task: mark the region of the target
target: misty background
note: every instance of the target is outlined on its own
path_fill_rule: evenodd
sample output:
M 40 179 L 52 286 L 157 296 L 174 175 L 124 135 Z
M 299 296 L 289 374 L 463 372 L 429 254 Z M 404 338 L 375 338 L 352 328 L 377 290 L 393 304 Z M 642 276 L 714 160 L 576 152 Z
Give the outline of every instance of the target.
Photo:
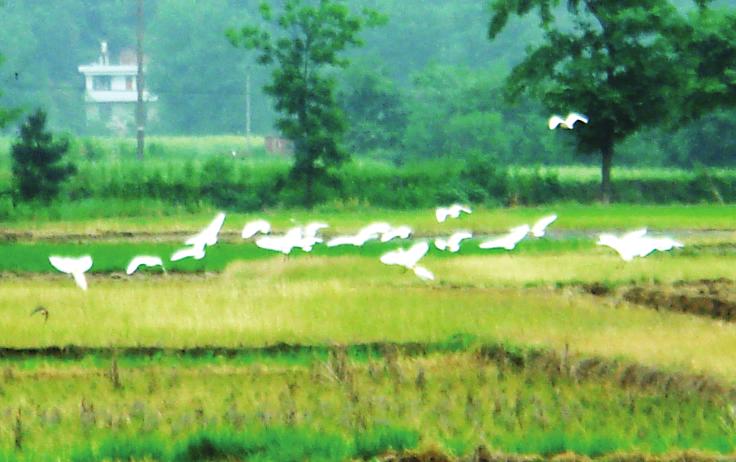
M 543 37 L 534 17 L 513 21 L 498 39 L 490 42 L 486 33 L 491 12 L 487 2 L 468 0 L 351 0 L 347 2 L 355 11 L 367 5 L 388 16 L 388 25 L 362 32 L 364 47 L 349 51 L 350 67 L 335 71 L 340 83 L 340 101 L 348 117 L 350 128 L 345 141 L 353 154 L 396 162 L 452 156 L 491 155 L 505 164 L 562 164 L 597 163 L 596 157 L 576 157 L 564 138 L 548 132 L 539 103 L 525 99 L 512 106 L 504 100 L 502 85 L 512 66 L 522 59 L 526 47 Z M 261 90 L 271 70 L 254 64 L 254 53 L 233 47 L 225 37 L 225 29 L 258 21 L 258 0 L 158 0 L 146 2 L 145 22 L 146 88 L 159 97 L 155 104 L 157 116 L 148 123 L 147 133 L 154 135 L 194 135 L 245 134 L 246 75 L 251 75 L 252 133 L 259 135 L 276 135 L 272 102 Z M 76 67 L 97 61 L 101 40 L 108 41 L 112 63 L 117 64 L 120 53 L 135 48 L 136 14 L 134 2 L 123 0 L 59 0 L 51 1 L 5 0 L 0 17 L 0 51 L 6 60 L 0 68 L 1 105 L 30 111 L 39 106 L 48 111 L 51 128 L 75 135 L 112 136 L 106 128 L 85 122 L 84 77 Z M 736 138 L 722 135 L 736 131 L 736 111 L 716 111 L 674 132 L 659 129 L 641 132 L 627 140 L 617 151 L 617 164 L 649 166 L 727 166 L 736 164 Z M 714 6 L 736 6 L 736 0 L 716 2 Z M 16 129 L 11 123 L 4 131 L 11 135 Z M 687 9 L 692 1 L 674 2 Z M 579 108 L 593 116 L 595 108 Z

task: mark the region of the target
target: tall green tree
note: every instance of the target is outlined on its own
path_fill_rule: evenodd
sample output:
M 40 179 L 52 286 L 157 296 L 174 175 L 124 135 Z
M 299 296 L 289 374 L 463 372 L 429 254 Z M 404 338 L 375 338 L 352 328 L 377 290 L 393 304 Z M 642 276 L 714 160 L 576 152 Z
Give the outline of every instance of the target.
M 512 15 L 522 16 L 535 11 L 545 35 L 543 42 L 529 49 L 524 60 L 514 68 L 508 80 L 509 95 L 513 98 L 524 93 L 539 97 L 548 113 L 584 112 L 590 117 L 590 122 L 571 131 L 578 150 L 583 153 L 598 153 L 601 157 L 601 200 L 607 204 L 611 198 L 610 174 L 616 145 L 641 129 L 662 124 L 681 109 L 681 97 L 688 81 L 688 72 L 680 45 L 690 37 L 691 31 L 687 17 L 668 0 L 567 0 L 567 10 L 560 7 L 562 0 L 494 0 L 488 36 L 492 39 L 502 31 Z
M 375 11 L 364 9 L 361 14 L 353 14 L 341 0 L 286 0 L 282 10 L 275 15 L 268 3 L 261 3 L 260 10 L 264 24 L 246 26 L 238 30 L 229 30 L 227 34 L 233 44 L 258 51 L 258 63 L 265 65 L 275 64 L 269 84 L 263 89 L 275 99 L 275 108 L 280 113 L 276 125 L 284 135 L 293 141 L 295 146 L 295 159 L 290 178 L 305 185 L 304 205 L 311 208 L 315 201 L 314 189 L 316 183 L 330 179 L 331 170 L 341 165 L 349 157 L 341 142 L 346 126 L 345 116 L 336 100 L 336 78 L 330 73 L 336 68 L 344 67 L 349 63 L 342 55 L 346 48 L 360 45 L 359 33 L 363 27 L 377 25 L 383 20 Z
M 30 115 L 21 126 L 19 139 L 12 146 L 12 169 L 14 186 L 16 198 L 22 200 L 32 200 L 37 199 L 47 202 L 57 196 L 62 182 L 75 172 L 76 168 L 71 163 L 63 163 L 63 158 L 69 147 L 68 139 L 54 140 L 53 136 L 46 128 L 46 113 L 39 109 Z

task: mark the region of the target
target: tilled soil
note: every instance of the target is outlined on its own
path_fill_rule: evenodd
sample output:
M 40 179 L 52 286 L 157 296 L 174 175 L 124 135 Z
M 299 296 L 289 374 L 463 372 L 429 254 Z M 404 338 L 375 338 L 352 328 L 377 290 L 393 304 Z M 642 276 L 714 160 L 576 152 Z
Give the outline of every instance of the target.
M 671 285 L 652 284 L 648 285 L 631 285 L 618 288 L 611 288 L 601 284 L 587 284 L 582 286 L 584 291 L 593 295 L 604 297 L 618 298 L 634 304 L 641 305 L 659 310 L 665 310 L 705 316 L 728 321 L 736 321 L 736 281 L 721 278 L 713 280 L 681 281 Z

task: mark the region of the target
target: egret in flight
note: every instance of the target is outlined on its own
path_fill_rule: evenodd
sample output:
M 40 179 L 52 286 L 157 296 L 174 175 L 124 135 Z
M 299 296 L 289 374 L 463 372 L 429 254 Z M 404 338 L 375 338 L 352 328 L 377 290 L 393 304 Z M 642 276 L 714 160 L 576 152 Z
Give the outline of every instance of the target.
M 92 267 L 93 261 L 91 256 L 87 255 L 78 258 L 55 256 L 50 256 L 49 261 L 53 267 L 61 272 L 72 275 L 75 282 L 81 289 L 86 291 L 88 287 L 84 272 L 85 273 Z
M 258 219 L 245 224 L 241 234 L 242 239 L 247 239 L 251 238 L 257 234 L 269 234 L 271 231 L 271 226 L 269 222 L 262 219 Z
M 434 274 L 424 267 L 417 264 L 426 254 L 429 249 L 429 244 L 425 242 L 419 242 L 410 247 L 408 250 L 402 248 L 392 251 L 386 253 L 380 257 L 380 261 L 387 265 L 397 265 L 411 270 L 420 278 L 424 280 L 434 280 Z
M 223 225 L 226 214 L 220 211 L 216 216 L 205 228 L 195 235 L 186 240 L 185 244 L 189 246 L 178 250 L 170 257 L 171 261 L 176 261 L 190 257 L 200 260 L 205 256 L 205 248 L 216 244 L 218 240 L 218 235 Z
M 142 256 L 135 256 L 129 263 L 126 269 L 126 274 L 131 275 L 137 271 L 140 266 L 148 266 L 146 267 L 160 266 L 164 272 L 166 272 L 161 258 L 156 256 L 140 255 Z
M 570 112 L 565 119 L 558 115 L 554 115 L 549 118 L 548 122 L 548 126 L 550 130 L 555 130 L 558 126 L 570 130 L 574 128 L 575 123 L 580 122 L 587 124 L 589 120 L 586 115 L 574 112 Z
M 552 214 L 542 218 L 535 222 L 531 229 L 531 234 L 535 237 L 542 237 L 545 235 L 546 229 L 549 225 L 553 223 L 558 218 L 556 214 Z
M 527 236 L 531 229 L 529 225 L 522 225 L 511 229 L 509 233 L 500 237 L 486 241 L 480 244 L 481 249 L 503 248 L 507 250 L 513 250 L 517 244 Z
M 449 217 L 454 218 L 458 218 L 461 212 L 471 214 L 472 210 L 467 206 L 460 204 L 456 203 L 448 207 L 438 207 L 435 211 L 435 216 L 438 222 L 442 223 Z
M 434 242 L 436 248 L 443 251 L 447 250 L 448 251 L 454 253 L 459 251 L 460 247 L 460 243 L 464 240 L 472 238 L 472 233 L 468 231 L 459 231 L 454 233 L 447 239 L 441 238 L 437 238 Z

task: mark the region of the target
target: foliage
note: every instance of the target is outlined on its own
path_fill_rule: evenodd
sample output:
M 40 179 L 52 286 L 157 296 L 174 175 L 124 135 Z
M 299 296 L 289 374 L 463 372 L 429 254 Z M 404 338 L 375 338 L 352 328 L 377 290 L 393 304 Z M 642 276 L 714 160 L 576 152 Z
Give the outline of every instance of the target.
M 46 130 L 46 113 L 39 109 L 28 117 L 21 127 L 19 138 L 12 146 L 12 154 L 13 162 L 12 169 L 16 194 L 18 199 L 26 201 L 35 199 L 39 199 L 47 203 L 57 196 L 63 182 L 76 171 L 75 167 L 70 163 L 62 164 L 63 159 L 69 148 L 69 143 L 66 139 L 55 141 L 52 134 Z
M 341 106 L 347 117 L 347 129 L 346 138 L 349 150 L 354 153 L 365 153 L 378 150 L 399 152 L 402 147 L 402 139 L 406 125 L 407 112 L 402 91 L 389 76 L 388 69 L 379 62 L 371 61 L 355 63 L 346 70 L 338 97 Z
M 599 152 L 602 160 L 601 197 L 605 203 L 611 199 L 610 172 L 615 145 L 643 128 L 660 125 L 672 114 L 681 110 L 680 96 L 687 83 L 686 55 L 679 53 L 678 43 L 689 38 L 688 21 L 668 0 L 591 2 L 575 0 L 567 3 L 572 25 L 560 24 L 558 7 L 561 1 L 538 0 L 529 2 L 512 0 L 496 0 L 493 5 L 494 13 L 490 23 L 489 34 L 492 39 L 504 28 L 511 14 L 525 15 L 536 9 L 545 35 L 545 42 L 529 50 L 525 59 L 515 67 L 507 82 L 512 97 L 524 93 L 538 96 L 549 113 L 575 111 L 591 113 L 590 122 L 572 131 L 578 150 L 586 153 Z
M 379 24 L 377 12 L 365 9 L 362 15 L 352 15 L 348 7 L 338 0 L 322 0 L 315 6 L 296 0 L 287 0 L 281 13 L 275 18 L 268 3 L 261 3 L 262 20 L 272 25 L 272 29 L 249 25 L 239 31 L 229 30 L 228 36 L 233 44 L 256 50 L 259 54 L 258 62 L 264 65 L 275 63 L 271 81 L 265 88 L 266 93 L 274 97 L 276 110 L 280 113 L 276 125 L 284 136 L 293 141 L 295 146 L 295 158 L 290 178 L 305 184 L 304 204 L 309 207 L 315 205 L 314 184 L 327 182 L 332 170 L 343 163 L 349 156 L 340 144 L 345 128 L 345 118 L 337 103 L 335 96 L 336 80 L 327 73 L 333 67 L 345 67 L 348 61 L 340 56 L 347 47 L 359 45 L 358 34 L 363 27 Z M 278 35 L 274 29 L 281 30 Z

